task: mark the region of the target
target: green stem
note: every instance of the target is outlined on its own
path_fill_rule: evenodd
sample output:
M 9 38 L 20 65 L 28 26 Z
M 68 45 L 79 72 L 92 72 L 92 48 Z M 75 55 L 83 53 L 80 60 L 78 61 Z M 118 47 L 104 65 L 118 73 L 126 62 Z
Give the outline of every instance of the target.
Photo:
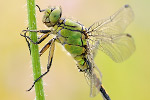
M 36 80 L 41 74 L 40 59 L 39 54 L 38 45 L 36 45 L 32 43 L 31 44 L 30 46 L 31 50 L 31 56 L 32 60 L 33 72 L 34 80 Z M 30 30 L 37 30 L 36 23 L 36 19 L 35 14 L 36 16 L 35 11 L 35 0 L 27 0 L 27 4 L 28 16 L 28 26 Z M 36 82 L 35 86 L 36 100 L 45 100 L 43 88 L 43 83 L 41 78 L 38 82 Z M 37 41 L 37 33 L 35 32 L 29 32 L 30 36 L 30 37 L 34 42 Z

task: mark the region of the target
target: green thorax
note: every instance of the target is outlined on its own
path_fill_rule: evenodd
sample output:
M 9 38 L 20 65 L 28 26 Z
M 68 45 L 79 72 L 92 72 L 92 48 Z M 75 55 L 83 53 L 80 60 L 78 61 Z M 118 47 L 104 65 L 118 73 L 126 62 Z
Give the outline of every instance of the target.
M 58 35 L 57 36 L 57 42 L 61 43 L 64 47 L 74 58 L 77 61 L 78 65 L 78 66 L 81 71 L 83 71 L 87 69 L 87 65 L 85 59 L 86 59 L 87 41 L 86 43 L 87 37 L 86 32 L 86 28 L 84 28 L 84 26 L 77 22 L 73 21 L 69 19 L 60 19 L 60 20 L 54 27 L 54 34 Z

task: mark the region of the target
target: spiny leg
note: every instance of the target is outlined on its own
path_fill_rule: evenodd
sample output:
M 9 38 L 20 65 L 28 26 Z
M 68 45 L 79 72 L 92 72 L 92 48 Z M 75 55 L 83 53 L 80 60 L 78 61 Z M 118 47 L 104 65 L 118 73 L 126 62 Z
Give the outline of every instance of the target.
M 30 52 L 30 55 L 31 55 L 31 50 L 30 50 L 30 42 L 34 43 L 34 44 L 40 44 L 42 41 L 44 41 L 49 35 L 48 33 L 51 32 L 50 30 L 40 30 L 36 32 L 40 32 L 45 34 L 42 34 L 41 36 L 38 37 L 38 41 L 36 42 L 33 41 L 29 36 L 26 36 L 26 33 L 29 31 L 27 27 L 27 30 L 23 30 L 24 33 L 24 35 L 23 34 L 20 34 L 21 36 L 25 37 L 25 39 L 28 45 L 28 47 Z M 28 40 L 30 40 L 28 41 Z M 28 30 L 28 31 L 27 30 Z M 30 31 L 31 31 L 31 30 Z M 25 32 L 24 32 L 25 31 Z M 35 32 L 35 31 L 34 32 Z M 30 42 L 29 41 L 30 41 Z
M 26 37 L 25 38 L 25 39 L 27 43 L 30 53 L 31 56 L 31 54 L 30 43 Z
M 49 35 L 50 34 L 43 34 L 38 37 L 38 42 L 39 44 L 46 39 Z
M 39 44 L 46 39 L 49 35 L 48 33 L 52 32 L 51 31 L 51 30 L 23 30 L 23 33 L 25 31 L 25 33 L 30 32 L 37 32 L 45 34 L 46 35 L 44 35 L 41 37 L 40 37 L 39 41 L 35 42 L 28 36 L 21 34 L 20 35 L 30 40 L 30 42 L 32 42 L 34 44 Z
M 30 32 L 37 32 L 46 34 L 52 31 L 50 30 L 30 30 L 26 29 L 28 30 L 24 30 L 21 32 L 27 32 L 25 31 Z
M 30 53 L 31 56 L 30 44 L 30 43 L 26 37 L 27 30 L 25 33 L 24 31 L 24 36 L 28 46 Z M 28 31 L 28 26 L 27 29 Z
M 41 56 L 51 45 L 53 41 L 55 41 L 56 38 L 51 39 L 40 51 L 39 54 Z
M 26 90 L 29 91 L 34 87 L 35 83 L 48 73 L 52 64 L 53 57 L 55 46 L 55 38 L 52 39 L 44 46 L 40 52 L 41 52 L 42 55 L 50 46 L 49 56 L 48 57 L 47 71 L 40 76 L 40 77 L 36 79 L 30 89 Z

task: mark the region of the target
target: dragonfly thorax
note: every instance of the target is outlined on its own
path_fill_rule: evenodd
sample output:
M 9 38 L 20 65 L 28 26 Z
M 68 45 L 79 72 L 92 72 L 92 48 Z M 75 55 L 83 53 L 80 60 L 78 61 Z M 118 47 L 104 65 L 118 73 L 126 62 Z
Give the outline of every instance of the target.
M 58 23 L 56 22 L 59 22 L 60 17 L 61 19 L 62 12 L 61 7 L 56 7 L 54 8 L 48 8 L 45 10 L 42 22 L 48 27 L 52 27 Z

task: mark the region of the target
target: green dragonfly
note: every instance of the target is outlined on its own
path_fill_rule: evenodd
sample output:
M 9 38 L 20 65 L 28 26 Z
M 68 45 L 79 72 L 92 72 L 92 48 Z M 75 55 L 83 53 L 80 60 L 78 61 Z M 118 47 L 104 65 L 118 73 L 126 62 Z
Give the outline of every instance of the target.
M 50 68 L 52 64 L 52 61 L 55 48 L 55 42 L 61 43 L 63 47 L 69 52 L 76 62 L 78 67 L 79 71 L 84 73 L 86 78 L 87 79 L 90 86 L 90 96 L 92 97 L 96 96 L 99 91 L 104 99 L 105 100 L 111 100 L 108 94 L 102 85 L 101 75 L 102 76 L 100 71 L 94 62 L 94 58 L 96 54 L 97 50 L 100 50 L 107 54 L 112 60 L 118 63 L 123 61 L 127 59 L 135 50 L 135 46 L 134 41 L 131 35 L 123 33 L 127 26 L 133 21 L 134 17 L 133 11 L 129 5 L 125 5 L 121 8 L 114 14 L 108 18 L 103 20 L 98 21 L 96 22 L 88 28 L 85 28 L 84 25 L 83 25 L 76 21 L 67 18 L 63 18 L 61 17 L 62 13 L 62 11 L 61 7 L 56 7 L 52 8 L 48 7 L 47 9 L 41 10 L 39 6 L 37 5 L 36 5 L 39 9 L 40 12 L 44 12 L 43 20 L 42 20 L 45 25 L 51 29 L 47 30 L 23 30 L 24 34 L 25 35 L 21 34 L 21 36 L 25 37 L 26 40 L 30 50 L 30 42 L 31 42 L 35 44 L 39 44 L 47 38 L 47 37 L 52 34 L 56 36 L 50 40 L 39 52 L 40 56 L 49 48 L 50 48 L 48 59 L 47 71 L 41 75 L 38 79 L 35 80 L 32 86 L 28 91 L 30 91 L 34 86 L 36 82 L 49 72 Z M 31 32 L 36 32 L 43 33 L 42 35 L 38 37 L 38 42 L 34 42 L 25 34 L 30 31 Z

